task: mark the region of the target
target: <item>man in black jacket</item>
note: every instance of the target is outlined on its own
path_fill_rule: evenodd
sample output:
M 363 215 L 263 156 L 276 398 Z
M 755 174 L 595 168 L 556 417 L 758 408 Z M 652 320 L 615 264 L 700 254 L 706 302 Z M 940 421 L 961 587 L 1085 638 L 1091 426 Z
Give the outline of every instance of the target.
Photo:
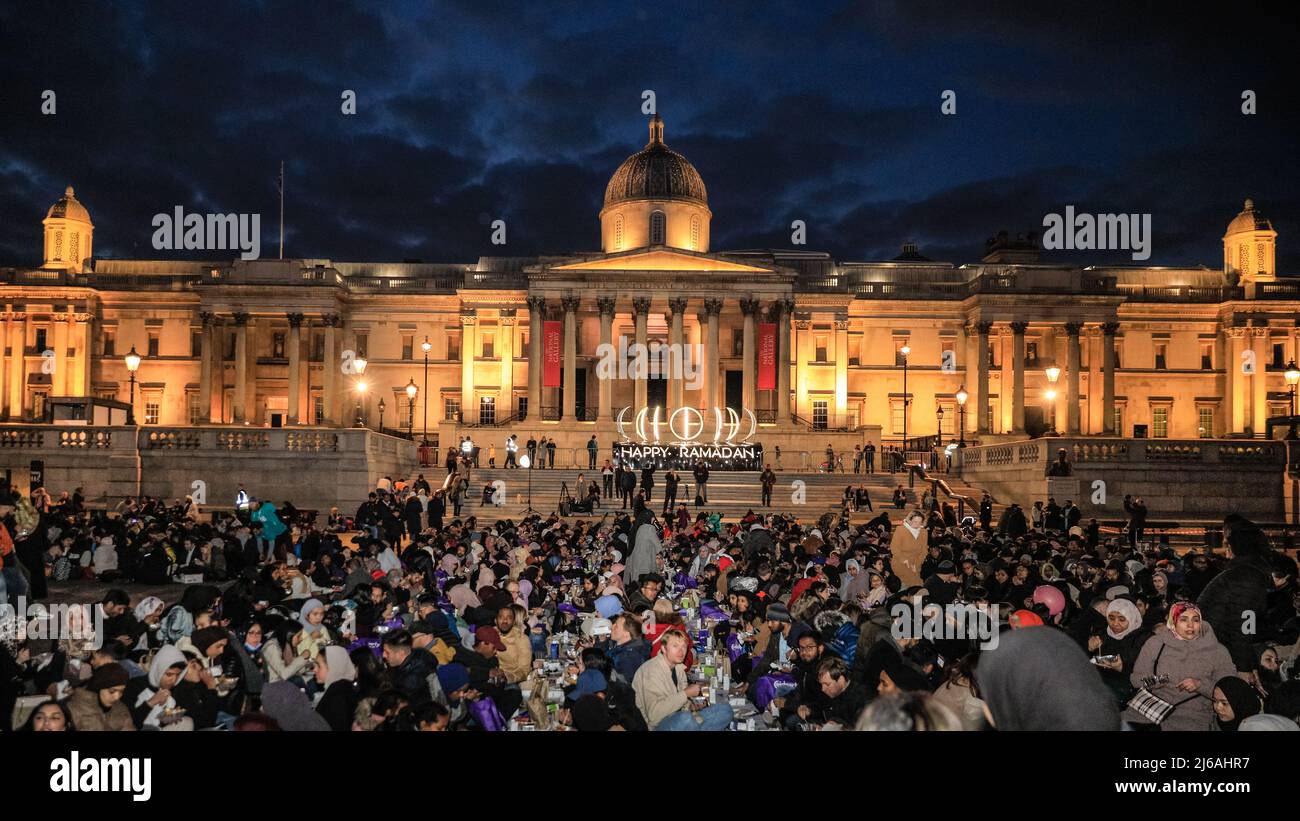
M 437 662 L 426 650 L 417 650 L 413 647 L 411 634 L 405 630 L 398 630 L 386 634 L 382 643 L 383 660 L 390 669 L 393 686 L 417 706 L 432 701 L 427 677 L 436 670 Z
M 1230 558 L 1227 568 L 1207 584 L 1197 601 L 1205 620 L 1210 623 L 1218 640 L 1227 648 L 1238 671 L 1252 681 L 1255 661 L 1252 647 L 1263 627 L 1272 581 L 1270 561 L 1271 549 L 1266 534 L 1254 523 L 1235 513 L 1225 519 L 1224 532 Z
M 865 686 L 848 678 L 848 666 L 838 657 L 824 658 L 818 668 L 818 682 L 826 699 L 819 713 L 810 712 L 808 719 L 818 724 L 837 723 L 847 729 L 853 728 L 859 715 L 869 699 L 869 694 Z
M 697 494 L 705 504 L 708 502 L 707 493 L 707 485 L 709 477 L 709 468 L 702 462 L 697 462 L 693 469 L 693 476 L 697 485 Z

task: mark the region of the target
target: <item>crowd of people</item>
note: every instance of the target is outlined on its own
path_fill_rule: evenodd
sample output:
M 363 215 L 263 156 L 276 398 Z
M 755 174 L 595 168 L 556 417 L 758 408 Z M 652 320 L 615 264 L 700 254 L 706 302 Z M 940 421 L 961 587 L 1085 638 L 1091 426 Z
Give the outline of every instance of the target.
M 1295 561 L 1247 519 L 1227 517 L 1224 551 L 1179 554 L 1165 543 L 1103 537 L 1058 510 L 995 527 L 984 504 L 959 522 L 936 506 L 858 523 L 830 512 L 814 522 L 751 511 L 733 522 L 709 511 L 660 517 L 643 490 L 631 494 L 631 506 L 593 518 L 466 516 L 436 504 L 457 471 L 441 487 L 384 480 L 351 517 L 332 511 L 324 522 L 289 505 L 251 499 L 236 513 L 206 521 L 189 502 L 132 499 L 112 510 L 87 511 L 79 494 L 7 493 L 0 500 L 0 604 L 45 599 L 47 580 L 95 579 L 113 586 L 85 609 L 4 612 L 0 624 L 0 729 L 17 730 L 611 731 L 769 730 L 1225 730 L 1296 729 L 1300 714 L 1300 600 Z M 990 628 L 986 635 L 952 630 L 954 607 L 978 614 Z M 175 584 L 174 601 L 130 592 L 138 584 Z M 918 632 L 914 625 L 936 613 L 938 629 Z

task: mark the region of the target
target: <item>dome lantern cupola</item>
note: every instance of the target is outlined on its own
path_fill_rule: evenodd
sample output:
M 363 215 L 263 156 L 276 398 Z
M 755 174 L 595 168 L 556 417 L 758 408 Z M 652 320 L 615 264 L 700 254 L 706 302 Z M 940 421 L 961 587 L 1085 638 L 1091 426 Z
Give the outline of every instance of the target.
M 1223 238 L 1225 274 L 1237 274 L 1242 282 L 1271 281 L 1276 280 L 1275 247 L 1277 234 L 1268 219 L 1256 209 L 1253 200 L 1248 198 L 1244 203 L 1243 209 L 1229 224 Z
M 93 256 L 93 224 L 87 210 L 75 196 L 73 187 L 68 186 L 63 196 L 50 207 L 44 220 L 43 268 L 69 271 L 75 273 L 82 273 L 86 261 Z
M 653 245 L 661 245 L 702 252 L 707 250 L 711 213 L 707 204 L 707 190 L 697 170 L 683 155 L 668 148 L 664 140 L 664 122 L 656 113 L 649 122 L 649 140 L 643 149 L 627 158 L 614 173 L 607 186 L 600 216 L 602 228 L 602 249 L 608 253 Z

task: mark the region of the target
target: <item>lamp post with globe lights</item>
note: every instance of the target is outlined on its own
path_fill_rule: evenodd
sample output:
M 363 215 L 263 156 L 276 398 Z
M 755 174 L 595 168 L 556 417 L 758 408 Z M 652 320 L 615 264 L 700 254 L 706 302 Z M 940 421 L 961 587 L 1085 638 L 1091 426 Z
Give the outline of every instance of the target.
M 133 345 L 128 353 L 124 356 L 124 362 L 129 373 L 130 392 L 128 424 L 135 425 L 135 402 L 134 398 L 135 394 L 136 373 L 140 366 L 142 359 L 136 350 Z
M 414 403 L 419 391 L 412 378 L 408 381 L 408 385 L 404 388 L 409 400 L 408 407 L 408 435 L 413 439 L 413 417 Z
M 1055 364 L 1051 364 L 1044 370 L 1050 386 L 1044 394 L 1050 405 L 1051 414 L 1050 416 L 1049 435 L 1057 435 L 1055 423 L 1056 419 L 1056 412 L 1055 401 L 1057 397 L 1055 386 L 1062 370 Z
M 367 384 L 363 377 L 367 366 L 368 362 L 363 356 L 356 356 L 352 362 L 354 371 L 357 375 L 355 386 L 357 396 L 356 413 L 356 427 L 364 427 L 363 398 L 367 388 Z

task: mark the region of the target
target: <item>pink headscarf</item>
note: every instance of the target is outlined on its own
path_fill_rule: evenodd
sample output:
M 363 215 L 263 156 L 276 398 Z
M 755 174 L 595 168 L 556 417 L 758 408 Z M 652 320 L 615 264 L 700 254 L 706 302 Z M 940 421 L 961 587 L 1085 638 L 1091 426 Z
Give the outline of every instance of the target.
M 518 583 L 518 593 L 515 598 L 516 603 L 526 608 L 528 607 L 528 601 L 533 588 L 532 582 L 526 579 L 521 579 Z
M 1193 640 L 1200 637 L 1201 631 L 1191 639 L 1184 639 L 1180 636 L 1175 628 L 1179 618 L 1186 611 L 1195 611 L 1199 617 L 1201 614 L 1201 610 L 1195 603 L 1189 602 L 1178 602 L 1171 607 L 1169 613 L 1166 623 L 1166 626 L 1171 634 L 1181 640 Z

